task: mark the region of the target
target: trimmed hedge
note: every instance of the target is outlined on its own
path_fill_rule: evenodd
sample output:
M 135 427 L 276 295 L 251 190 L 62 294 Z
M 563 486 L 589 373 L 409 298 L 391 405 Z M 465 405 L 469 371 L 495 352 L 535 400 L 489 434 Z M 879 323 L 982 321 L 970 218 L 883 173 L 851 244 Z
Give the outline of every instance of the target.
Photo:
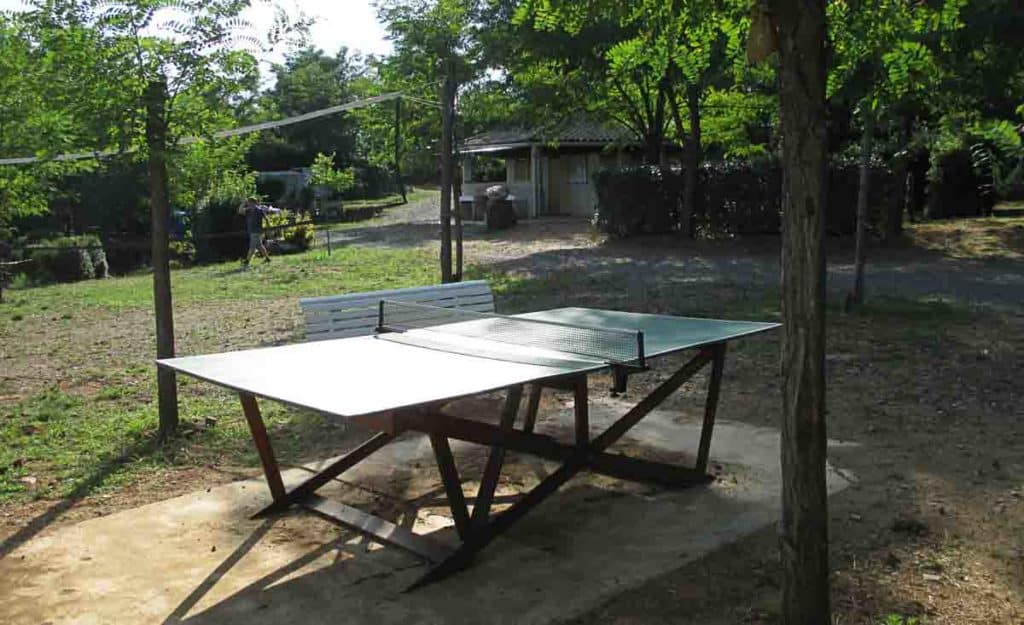
M 198 221 L 195 253 L 199 262 L 211 262 L 221 260 L 236 260 L 244 257 L 248 250 L 248 240 L 245 217 L 237 211 L 244 200 L 226 200 L 219 202 L 212 202 L 201 211 Z M 303 216 L 285 209 L 280 213 L 270 214 L 264 221 L 265 237 L 274 253 L 294 252 L 307 250 L 314 244 L 315 232 L 312 224 L 290 225 L 303 220 Z
M 692 217 L 693 232 L 702 237 L 712 237 L 779 233 L 781 228 L 782 174 L 780 164 L 772 159 L 748 162 L 709 163 L 702 166 L 698 179 L 697 204 Z M 625 237 L 639 234 L 666 233 L 680 230 L 683 205 L 684 171 L 680 168 L 642 166 L 625 169 L 600 171 L 594 176 L 599 205 L 593 222 L 599 229 L 614 236 Z M 831 164 L 826 219 L 828 232 L 835 234 L 851 234 L 856 226 L 856 201 L 860 170 L 856 163 L 839 162 Z M 879 161 L 871 167 L 871 188 L 869 201 L 872 227 L 879 228 L 892 203 L 902 201 L 897 177 Z
M 238 210 L 240 205 L 245 201 L 245 197 L 225 197 L 208 203 L 198 213 L 195 224 L 196 257 L 199 262 L 211 262 L 221 260 L 238 259 L 244 257 L 248 247 L 245 218 Z
M 102 243 L 97 235 L 82 235 L 39 240 L 26 249 L 25 258 L 32 260 L 26 267 L 29 279 L 37 283 L 58 282 L 72 282 L 88 279 L 108 277 L 108 266 Z
M 990 175 L 986 176 L 980 175 L 968 150 L 957 150 L 936 156 L 928 175 L 927 202 L 927 216 L 934 219 L 941 218 L 976 216 L 990 214 L 994 204 L 993 181 Z

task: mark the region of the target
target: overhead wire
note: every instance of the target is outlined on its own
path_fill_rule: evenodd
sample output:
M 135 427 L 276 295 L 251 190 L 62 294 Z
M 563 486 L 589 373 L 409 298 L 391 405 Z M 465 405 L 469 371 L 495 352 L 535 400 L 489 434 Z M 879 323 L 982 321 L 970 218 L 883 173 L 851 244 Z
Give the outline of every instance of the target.
M 421 104 L 441 107 L 438 103 L 407 95 L 404 91 L 395 91 L 317 110 L 283 119 L 269 121 L 215 132 L 208 137 L 189 136 L 177 140 L 177 145 L 188 145 L 211 138 L 215 139 L 228 138 L 265 130 L 269 130 L 300 123 L 354 109 L 403 98 Z M 66 153 L 50 157 L 46 156 L 28 156 L 5 158 L 0 158 L 0 166 L 29 164 L 38 162 L 61 161 L 71 161 L 89 159 L 100 159 L 134 151 L 134 149 L 111 149 L 105 150 Z

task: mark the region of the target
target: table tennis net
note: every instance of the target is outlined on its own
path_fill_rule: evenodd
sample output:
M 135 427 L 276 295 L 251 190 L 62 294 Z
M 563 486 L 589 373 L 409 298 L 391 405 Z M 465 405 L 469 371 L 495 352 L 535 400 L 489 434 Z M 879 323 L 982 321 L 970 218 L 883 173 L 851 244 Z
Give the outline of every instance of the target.
M 639 331 L 608 328 L 597 328 L 549 321 L 508 316 L 383 299 L 379 305 L 378 332 L 396 332 L 423 331 L 451 336 L 490 341 L 502 344 L 563 353 L 616 365 L 644 367 L 643 333 Z

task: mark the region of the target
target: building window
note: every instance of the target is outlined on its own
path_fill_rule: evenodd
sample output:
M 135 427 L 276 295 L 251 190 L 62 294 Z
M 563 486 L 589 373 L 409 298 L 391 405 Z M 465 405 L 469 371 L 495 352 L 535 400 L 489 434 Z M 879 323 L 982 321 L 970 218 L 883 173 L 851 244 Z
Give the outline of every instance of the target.
M 586 155 L 571 155 L 568 159 L 568 182 L 571 184 L 585 184 L 588 182 L 587 159 Z
M 529 158 L 515 158 L 510 160 L 512 167 L 512 173 L 511 182 L 516 183 L 527 183 L 531 182 L 531 164 Z

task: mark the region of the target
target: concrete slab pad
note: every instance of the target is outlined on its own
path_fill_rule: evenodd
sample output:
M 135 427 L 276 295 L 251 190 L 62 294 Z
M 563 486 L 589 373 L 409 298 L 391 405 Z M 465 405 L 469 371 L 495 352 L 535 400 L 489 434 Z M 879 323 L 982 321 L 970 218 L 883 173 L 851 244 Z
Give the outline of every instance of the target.
M 302 511 L 263 521 L 248 518 L 270 498 L 262 481 L 238 482 L 70 526 L 28 542 L 0 561 L 0 622 L 9 624 L 176 623 L 397 623 L 545 623 L 583 613 L 613 595 L 680 566 L 777 519 L 780 487 L 778 431 L 738 423 L 718 422 L 710 456 L 721 478 L 708 487 L 673 492 L 587 474 L 576 478 L 483 552 L 472 568 L 441 583 L 405 595 L 401 591 L 427 570 L 419 559 L 393 548 L 383 548 Z M 455 539 L 426 437 L 410 435 L 382 450 L 322 491 L 455 545 Z M 615 449 L 662 460 L 691 463 L 701 425 L 666 411 L 655 411 Z M 554 465 L 513 453 L 499 492 L 499 504 L 540 480 Z M 474 491 L 486 449 L 466 444 L 454 447 L 468 494 Z M 623 408 L 612 401 L 592 406 L 592 423 L 609 423 Z M 832 493 L 847 487 L 848 481 L 830 468 L 829 487 Z M 301 468 L 285 472 L 286 483 L 296 483 L 309 473 Z

